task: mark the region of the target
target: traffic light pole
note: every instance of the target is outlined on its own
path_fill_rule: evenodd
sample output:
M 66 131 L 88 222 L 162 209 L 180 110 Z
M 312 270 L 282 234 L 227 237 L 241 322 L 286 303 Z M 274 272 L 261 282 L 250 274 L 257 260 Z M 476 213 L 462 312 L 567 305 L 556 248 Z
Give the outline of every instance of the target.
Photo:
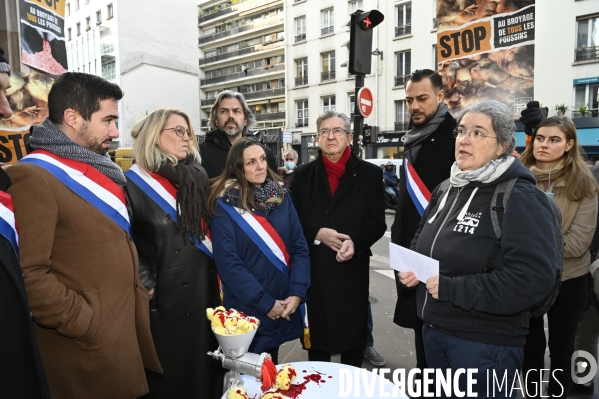
M 363 138 L 363 124 L 364 118 L 357 109 L 360 105 L 358 102 L 358 92 L 364 85 L 364 74 L 359 73 L 355 75 L 355 89 L 354 106 L 353 119 L 354 123 L 353 136 L 353 153 L 358 157 L 360 149 L 359 144 L 359 137 L 362 136 Z

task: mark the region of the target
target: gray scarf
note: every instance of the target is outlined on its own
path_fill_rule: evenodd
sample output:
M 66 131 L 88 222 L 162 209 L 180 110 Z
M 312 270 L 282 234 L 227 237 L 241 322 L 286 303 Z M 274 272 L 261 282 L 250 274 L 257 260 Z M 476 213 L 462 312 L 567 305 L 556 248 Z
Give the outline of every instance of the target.
M 413 162 L 415 161 L 421 144 L 431 135 L 436 131 L 438 127 L 444 120 L 446 114 L 449 110 L 448 106 L 443 101 L 439 106 L 434 116 L 429 122 L 422 126 L 414 127 L 405 134 L 402 139 L 405 148 L 410 150 L 411 160 Z
M 97 169 L 106 176 L 115 182 L 119 187 L 123 188 L 126 183 L 126 179 L 122 171 L 119 166 L 112 162 L 108 154 L 104 155 L 100 155 L 87 149 L 71 140 L 52 122 L 47 117 L 42 124 L 33 127 L 31 136 L 29 143 L 32 149 L 38 149 L 45 150 L 61 157 L 88 164 Z

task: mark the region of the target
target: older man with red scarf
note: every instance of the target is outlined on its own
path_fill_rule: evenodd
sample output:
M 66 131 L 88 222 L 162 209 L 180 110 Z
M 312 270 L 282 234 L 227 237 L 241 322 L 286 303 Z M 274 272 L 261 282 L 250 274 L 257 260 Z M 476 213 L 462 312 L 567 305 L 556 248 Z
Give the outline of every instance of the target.
M 311 286 L 308 292 L 308 315 L 310 331 L 310 340 L 304 339 L 303 345 L 309 352 L 309 361 L 329 361 L 332 354 L 341 353 L 341 363 L 361 367 L 366 337 L 367 310 L 368 304 L 370 247 L 381 238 L 386 230 L 382 184 L 382 170 L 376 166 L 361 160 L 352 153 L 349 144 L 352 140 L 349 118 L 342 113 L 328 111 L 317 118 L 319 156 L 316 160 L 297 169 L 291 184 L 291 195 L 310 249 L 311 269 Z

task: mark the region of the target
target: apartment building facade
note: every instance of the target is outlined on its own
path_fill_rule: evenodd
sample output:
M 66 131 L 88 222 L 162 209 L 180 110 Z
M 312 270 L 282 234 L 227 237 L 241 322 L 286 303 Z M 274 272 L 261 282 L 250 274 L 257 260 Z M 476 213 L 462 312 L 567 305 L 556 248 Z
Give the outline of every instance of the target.
M 136 0 L 68 0 L 65 5 L 65 31 L 69 71 L 74 71 L 95 74 L 119 85 L 125 94 L 119 105 L 119 130 L 121 135 L 114 145 L 118 147 L 130 147 L 134 144 L 129 131 L 138 119 L 158 108 L 165 107 L 179 108 L 189 115 L 195 130 L 199 131 L 200 121 L 199 112 L 198 57 L 196 17 L 196 4 L 194 0 L 180 0 L 168 4 L 147 2 Z
M 199 65 L 200 70 L 201 122 L 202 133 L 208 131 L 208 123 L 210 108 L 219 92 L 228 89 L 243 93 L 256 118 L 256 124 L 252 130 L 261 132 L 262 140 L 276 149 L 280 140 L 280 133 L 285 124 L 285 52 L 284 5 L 282 0 L 211 0 L 198 2 L 198 24 L 199 34 L 198 45 L 200 50 Z

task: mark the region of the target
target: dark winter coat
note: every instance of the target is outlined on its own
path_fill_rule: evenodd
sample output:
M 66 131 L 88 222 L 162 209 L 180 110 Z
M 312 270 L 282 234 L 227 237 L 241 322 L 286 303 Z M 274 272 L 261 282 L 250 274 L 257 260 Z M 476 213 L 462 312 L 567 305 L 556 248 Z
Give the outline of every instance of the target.
M 448 112 L 436 131 L 421 145 L 416 160 L 408 159 L 427 188 L 431 193 L 434 188 L 449 177 L 451 166 L 455 161 L 455 139 L 452 134 L 456 126 L 456 121 Z M 400 181 L 404 182 L 400 188 L 394 223 L 391 228 L 391 241 L 405 248 L 409 248 L 412 240 L 418 228 L 421 218 L 407 190 L 405 174 L 405 170 L 403 166 L 400 170 Z M 395 276 L 398 295 L 393 322 L 405 328 L 415 328 L 419 325 L 416 311 L 415 290 L 406 290 L 399 282 L 397 276 Z M 409 151 L 410 147 L 406 147 L 404 153 L 409 159 Z
M 275 304 L 275 300 L 284 300 L 291 295 L 301 297 L 301 302 L 305 302 L 310 284 L 310 266 L 308 250 L 294 206 L 287 192 L 282 203 L 267 214 L 258 209 L 251 209 L 254 214 L 265 217 L 282 239 L 290 257 L 290 275 L 288 276 L 274 265 L 259 248 L 251 238 L 231 217 L 219 203 L 216 208 L 216 213 L 211 220 L 210 227 L 213 241 L 214 259 L 223 285 L 224 305 L 227 309 L 232 308 L 258 318 L 260 325 L 250 347 L 250 352 L 257 353 L 277 348 L 284 343 L 298 338 L 304 333 L 300 307 L 290 317 L 291 321 L 281 318 L 274 321 L 267 316 Z M 239 207 L 238 193 L 237 189 L 231 189 L 221 198 L 228 204 Z
M 393 170 L 389 171 L 385 169 L 383 172 L 384 181 L 386 185 L 386 186 L 390 187 L 397 186 L 399 182 L 399 178 L 398 178 Z
M 351 154 L 334 196 L 332 196 L 321 154 L 315 161 L 304 165 L 295 171 L 291 184 L 292 197 L 310 250 L 311 270 L 311 287 L 308 293 L 308 313 L 312 348 L 334 354 L 362 347 L 366 340 L 366 333 L 369 287 L 369 264 L 371 253 L 370 247 L 381 238 L 386 230 L 383 193 L 381 189 L 382 171 L 379 167 L 361 160 Z M 339 263 L 336 259 L 336 252 L 325 245 L 315 243 L 315 238 L 320 228 L 329 228 L 350 236 L 354 244 L 355 254 L 348 262 Z
M 150 324 L 155 346 L 164 374 L 160 378 L 149 373 L 148 380 L 150 391 L 148 398 L 219 398 L 222 394 L 222 370 L 217 361 L 211 359 L 206 353 L 217 349 L 218 345 L 206 316 L 206 308 L 220 306 L 220 300 L 215 266 L 213 260 L 195 246 L 180 232 L 172 218 L 129 178 L 125 189 L 131 216 L 132 235 L 138 251 L 143 282 L 148 289 L 155 287 L 154 295 L 150 303 Z
M 223 173 L 229 151 L 232 145 L 225 133 L 218 129 L 214 129 L 206 133 L 205 141 L 199 143 L 201 159 L 201 164 L 204 168 L 211 179 L 218 176 Z M 272 152 L 269 148 L 266 148 L 267 163 L 270 169 L 277 173 L 278 171 L 276 159 Z
M 529 329 L 524 327 L 521 313 L 538 304 L 548 295 L 554 285 L 556 252 L 554 232 L 557 222 L 546 195 L 535 187 L 535 177 L 516 159 L 508 170 L 494 182 L 485 184 L 472 182 L 461 188 L 452 188 L 444 206 L 432 223 L 427 222 L 436 212 L 442 195 L 435 191 L 411 246 L 413 250 L 439 261 L 439 289 L 438 300 L 432 298 L 422 281 L 416 288 L 418 315 L 424 323 L 442 332 L 468 340 L 496 345 L 523 346 Z M 495 270 L 489 273 L 483 272 L 496 240 L 491 218 L 491 201 L 497 184 L 518 177 L 507 203 L 501 230 L 501 249 L 495 260 Z M 458 222 L 457 217 L 477 186 L 477 191 L 468 206 L 465 218 Z
M 3 322 L 0 331 L 0 360 L 0 396 L 10 398 L 51 398 L 33 330 L 33 322 L 24 286 L 23 273 L 20 267 L 18 259 L 9 240 L 0 234 L 0 318 Z M 4 170 L 0 168 L 0 190 L 5 191 L 10 184 L 10 179 Z

